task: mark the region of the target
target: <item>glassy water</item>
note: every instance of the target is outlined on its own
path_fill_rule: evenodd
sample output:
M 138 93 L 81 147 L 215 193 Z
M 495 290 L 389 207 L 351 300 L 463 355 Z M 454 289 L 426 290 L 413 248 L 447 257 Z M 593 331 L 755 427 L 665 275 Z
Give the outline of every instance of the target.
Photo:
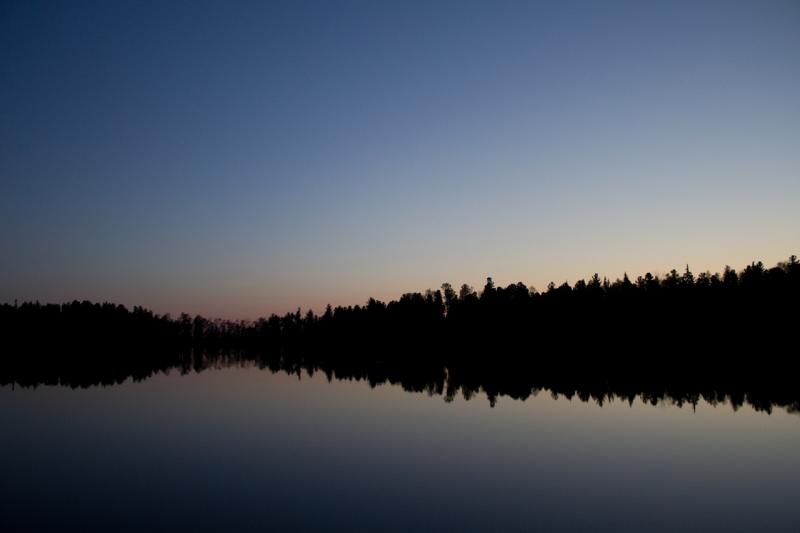
M 364 381 L 328 381 L 324 375 L 286 375 L 246 366 L 181 375 L 176 372 L 114 386 L 71 389 L 66 387 L 0 388 L 0 531 L 155 531 L 382 530 L 509 531 L 552 530 L 616 531 L 621 529 L 657 531 L 799 531 L 800 523 L 800 415 L 777 409 L 770 413 L 701 402 L 695 407 L 616 400 L 602 404 L 554 396 L 544 391 L 522 402 L 501 396 L 494 408 L 481 393 L 468 401 L 459 395 L 452 401 L 387 385 L 372 388 Z

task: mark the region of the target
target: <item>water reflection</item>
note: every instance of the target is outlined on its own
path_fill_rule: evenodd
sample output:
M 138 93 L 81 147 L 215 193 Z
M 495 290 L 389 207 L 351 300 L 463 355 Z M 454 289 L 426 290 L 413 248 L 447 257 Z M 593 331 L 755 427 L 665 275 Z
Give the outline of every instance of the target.
M 555 398 L 563 397 L 603 405 L 612 399 L 633 404 L 635 398 L 652 405 L 667 404 L 695 408 L 702 400 L 712 405 L 725 404 L 736 410 L 745 405 L 770 414 L 776 406 L 796 415 L 800 410 L 800 391 L 788 373 L 777 371 L 766 373 L 736 366 L 721 366 L 711 369 L 691 370 L 635 365 L 626 360 L 604 366 L 557 364 L 521 365 L 503 357 L 500 364 L 477 364 L 474 358 L 446 366 L 433 360 L 427 363 L 415 357 L 401 363 L 394 359 L 348 357 L 344 354 L 319 353 L 315 354 L 257 353 L 242 351 L 174 351 L 160 353 L 93 354 L 82 359 L 79 354 L 67 354 L 63 357 L 46 355 L 44 364 L 35 357 L 4 358 L 0 373 L 0 385 L 14 387 L 36 387 L 42 385 L 56 385 L 74 388 L 118 385 L 129 379 L 136 382 L 172 372 L 183 374 L 233 367 L 254 368 L 303 377 L 324 374 L 328 381 L 337 380 L 366 381 L 372 388 L 384 384 L 400 385 L 404 391 L 440 396 L 448 403 L 458 396 L 468 400 L 480 393 L 484 394 L 492 407 L 502 396 L 523 401 L 542 392 L 549 393 Z
M 628 391 L 617 386 L 539 379 L 469 381 L 472 375 L 433 367 L 406 373 L 382 366 L 333 368 L 289 359 L 206 353 L 181 355 L 178 364 L 126 373 L 117 369 L 107 376 L 49 375 L 64 386 L 42 386 L 43 380 L 28 380 L 29 387 L 0 387 L 0 469 L 0 528 L 4 531 L 397 531 L 420 530 L 495 531 L 617 531 L 621 530 L 792 531 L 800 521 L 794 497 L 800 490 L 800 419 L 780 409 L 767 416 L 754 404 L 724 390 L 698 391 L 694 410 L 671 405 L 684 397 L 677 389 Z M 737 411 L 711 405 L 722 400 L 737 407 Z

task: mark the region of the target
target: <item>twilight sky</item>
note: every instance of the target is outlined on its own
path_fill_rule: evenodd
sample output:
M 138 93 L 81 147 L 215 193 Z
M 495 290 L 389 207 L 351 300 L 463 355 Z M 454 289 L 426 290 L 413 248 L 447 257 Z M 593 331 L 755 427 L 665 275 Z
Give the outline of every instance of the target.
M 800 1 L 708 2 L 303 2 L 45 2 L 4 0 L 0 12 L 0 301 L 90 299 L 231 318 L 245 318 L 302 308 L 362 303 L 370 296 L 387 299 L 447 282 L 480 286 L 489 274 L 500 284 L 522 281 L 543 290 L 549 281 L 571 282 L 598 272 L 611 278 L 690 266 L 695 272 L 763 260 L 770 265 L 800 251 Z

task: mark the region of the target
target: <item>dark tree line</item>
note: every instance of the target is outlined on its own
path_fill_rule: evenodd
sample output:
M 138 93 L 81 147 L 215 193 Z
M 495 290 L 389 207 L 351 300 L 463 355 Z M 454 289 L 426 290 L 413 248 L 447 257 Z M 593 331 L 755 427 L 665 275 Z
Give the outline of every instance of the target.
M 700 344 L 711 348 L 751 346 L 755 349 L 778 347 L 774 341 L 788 340 L 797 324 L 800 287 L 800 264 L 795 256 L 769 269 L 755 261 L 739 272 L 728 267 L 720 274 L 672 271 L 663 277 L 646 274 L 632 281 L 627 275 L 612 282 L 596 274 L 573 285 L 550 283 L 543 293 L 520 283 L 497 288 L 490 277 L 480 292 L 465 284 L 457 290 L 447 282 L 439 290 L 405 294 L 387 303 L 370 298 L 364 306 L 329 307 L 320 315 L 310 311 L 274 315 L 251 322 L 216 320 L 183 314 L 176 319 L 141 308 L 83 301 L 60 304 L 0 304 L 0 334 L 5 345 L 23 351 L 40 346 L 94 348 L 255 348 L 288 350 L 319 345 L 358 351 L 393 351 L 397 348 L 426 352 L 481 347 L 513 347 L 535 352 L 541 348 L 653 350 L 665 345 L 687 349 Z
M 371 299 L 364 305 L 328 308 L 321 314 L 298 311 L 248 322 L 212 320 L 201 317 L 157 315 L 143 308 L 75 301 L 63 305 L 31 303 L 0 305 L 0 338 L 4 347 L 0 368 L 3 383 L 119 381 L 129 376 L 144 377 L 153 372 L 186 367 L 186 353 L 249 353 L 249 357 L 285 369 L 298 368 L 367 379 L 376 371 L 384 381 L 410 383 L 417 379 L 446 389 L 445 376 L 463 391 L 484 390 L 489 394 L 526 395 L 536 379 L 546 378 L 550 391 L 580 383 L 583 391 L 597 383 L 655 384 L 697 391 L 716 386 L 738 391 L 800 391 L 794 369 L 798 351 L 800 264 L 795 256 L 769 269 L 755 261 L 738 272 L 728 267 L 720 274 L 672 271 L 663 277 L 646 274 L 631 281 L 627 275 L 612 282 L 596 274 L 573 285 L 552 283 L 541 293 L 520 283 L 498 288 L 490 278 L 479 292 L 466 284 L 457 289 L 445 282 L 439 290 L 405 294 L 387 303 Z

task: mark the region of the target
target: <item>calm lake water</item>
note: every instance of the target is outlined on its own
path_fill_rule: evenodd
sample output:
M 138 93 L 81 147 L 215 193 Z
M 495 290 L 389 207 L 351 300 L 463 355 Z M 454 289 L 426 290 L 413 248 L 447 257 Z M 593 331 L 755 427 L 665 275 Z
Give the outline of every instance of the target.
M 377 530 L 512 531 L 549 530 L 617 531 L 621 529 L 656 531 L 800 531 L 800 416 L 778 409 L 769 414 L 723 404 L 676 407 L 618 400 L 599 405 L 542 393 L 523 402 L 501 396 L 494 408 L 481 393 L 467 401 L 459 396 L 453 402 L 387 385 L 371 388 L 366 382 L 327 380 L 324 375 L 302 376 L 241 367 L 207 370 L 200 373 L 158 375 L 141 382 L 74 390 L 66 387 L 0 388 L 0 531 L 159 531 Z

